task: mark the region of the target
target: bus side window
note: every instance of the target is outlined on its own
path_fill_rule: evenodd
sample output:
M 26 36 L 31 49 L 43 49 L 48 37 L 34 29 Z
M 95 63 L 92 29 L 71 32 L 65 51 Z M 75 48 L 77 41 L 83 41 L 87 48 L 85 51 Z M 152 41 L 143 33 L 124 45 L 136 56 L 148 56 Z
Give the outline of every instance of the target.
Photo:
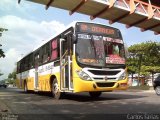
M 51 60 L 50 58 L 51 61 L 57 59 L 58 57 L 58 43 L 57 39 L 56 39 L 52 41 L 51 46 L 52 44 L 51 51 Z
M 20 74 L 22 71 L 22 59 L 20 62 Z
M 20 73 L 20 60 L 17 64 L 17 73 Z
M 43 51 L 43 63 L 45 63 L 49 61 L 50 57 L 49 58 L 50 54 L 50 44 L 48 43 L 44 46 Z
M 29 66 L 29 57 L 27 55 L 25 63 L 25 70 L 28 70 Z
M 21 72 L 23 72 L 25 67 L 25 63 L 23 58 L 21 64 Z
M 32 54 L 30 55 L 29 56 L 29 68 L 33 68 L 33 54 Z
M 40 54 L 39 56 L 39 51 L 35 51 L 37 52 L 34 54 L 34 67 L 37 68 L 38 68 L 39 64 Z
M 23 70 L 25 71 L 27 67 L 26 61 L 27 62 L 25 57 L 24 62 L 24 69 Z
M 44 53 L 43 48 L 42 46 L 39 51 L 39 55 L 38 62 L 40 66 L 43 62 L 43 51 Z

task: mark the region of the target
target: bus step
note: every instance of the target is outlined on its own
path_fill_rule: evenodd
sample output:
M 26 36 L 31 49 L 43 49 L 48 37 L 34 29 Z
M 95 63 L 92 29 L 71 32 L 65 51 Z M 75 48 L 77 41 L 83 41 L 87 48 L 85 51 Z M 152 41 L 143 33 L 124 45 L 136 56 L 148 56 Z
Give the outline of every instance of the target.
M 61 91 L 66 91 L 70 89 L 67 88 L 62 88 Z

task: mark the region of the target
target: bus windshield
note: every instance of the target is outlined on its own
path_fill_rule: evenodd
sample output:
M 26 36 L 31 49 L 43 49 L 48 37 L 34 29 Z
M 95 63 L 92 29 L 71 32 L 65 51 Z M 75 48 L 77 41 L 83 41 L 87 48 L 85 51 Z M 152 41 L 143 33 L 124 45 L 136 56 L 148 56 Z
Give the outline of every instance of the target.
M 77 44 L 76 46 L 77 60 L 82 64 L 93 66 L 103 67 L 107 67 L 107 65 L 112 64 L 125 64 L 125 55 L 123 42 L 122 40 L 109 37 L 107 37 L 100 35 L 88 34 L 82 33 L 84 34 L 78 34 Z

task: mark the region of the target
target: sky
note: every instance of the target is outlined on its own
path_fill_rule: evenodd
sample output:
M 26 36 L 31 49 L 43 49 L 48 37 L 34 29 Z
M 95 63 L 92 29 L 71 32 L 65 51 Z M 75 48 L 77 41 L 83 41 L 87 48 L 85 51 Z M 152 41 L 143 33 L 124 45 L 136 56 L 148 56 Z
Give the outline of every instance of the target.
M 0 28 L 6 28 L 9 30 L 5 32 L 4 31 L 2 37 L 0 37 L 0 44 L 2 44 L 2 48 L 5 53 L 6 57 L 4 58 L 0 58 L 0 73 L 2 73 L 5 75 L 0 76 L 0 80 L 2 80 L 8 77 L 8 74 L 12 72 L 16 67 L 16 63 L 20 57 L 21 57 L 29 52 L 35 47 L 43 41 L 44 41 L 52 36 L 62 29 L 63 29 L 69 24 L 74 21 L 91 21 L 90 19 L 89 16 L 83 15 L 84 14 L 75 13 L 71 16 L 69 15 L 69 11 L 63 10 L 56 8 L 51 7 L 47 10 L 45 10 L 45 6 L 43 5 L 30 2 L 23 0 L 21 2 L 21 4 L 18 4 L 17 0 L 1 0 L 0 3 Z M 115 27 L 121 30 L 124 41 L 127 45 L 128 46 L 147 41 L 151 41 L 149 40 L 160 42 L 160 35 L 156 35 L 151 31 L 141 32 L 139 28 L 133 27 L 127 29 L 124 24 L 116 23 L 115 23 L 111 25 L 111 26 Z M 104 24 L 109 25 L 109 21 L 108 20 L 100 19 L 96 18 L 91 22 L 95 22 Z

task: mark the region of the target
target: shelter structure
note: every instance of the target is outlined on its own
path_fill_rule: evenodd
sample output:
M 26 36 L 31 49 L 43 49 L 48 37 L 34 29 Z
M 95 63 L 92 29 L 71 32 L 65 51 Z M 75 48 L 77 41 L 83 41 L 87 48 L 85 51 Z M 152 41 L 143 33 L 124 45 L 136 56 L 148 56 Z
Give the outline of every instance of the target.
M 141 31 L 145 31 L 149 30 L 154 31 L 155 34 L 160 34 L 160 0 L 28 0 L 26 1 L 34 2 L 36 3 L 45 5 L 45 9 L 47 10 L 50 6 L 62 9 L 68 10 L 70 15 L 71 15 L 76 12 L 84 14 L 89 15 L 91 20 L 95 19 L 96 18 L 100 18 L 108 20 L 110 24 L 117 22 L 125 24 L 127 28 L 129 28 L 133 26 L 137 27 L 141 29 Z M 19 4 L 21 0 L 18 0 Z

